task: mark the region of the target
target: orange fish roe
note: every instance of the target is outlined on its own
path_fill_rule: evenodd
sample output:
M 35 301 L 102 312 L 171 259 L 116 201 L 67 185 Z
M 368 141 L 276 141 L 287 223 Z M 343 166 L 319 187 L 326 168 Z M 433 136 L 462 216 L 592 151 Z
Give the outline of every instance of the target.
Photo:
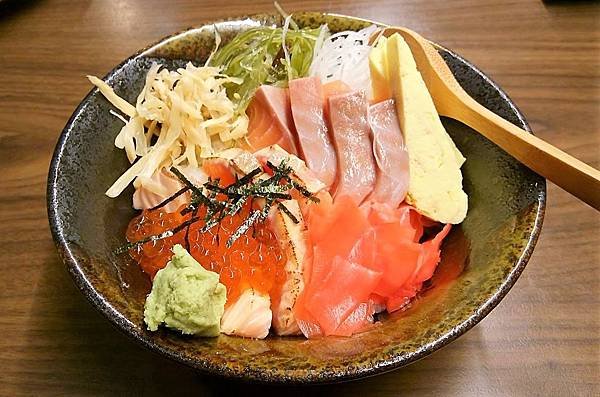
M 274 234 L 270 229 L 267 222 L 257 223 L 233 243 L 230 248 L 225 247 L 227 240 L 250 214 L 250 205 L 248 204 L 233 217 L 228 216 L 216 226 L 203 234 L 200 230 L 204 224 L 202 220 L 192 224 L 188 230 L 189 253 L 205 268 L 220 274 L 220 280 L 227 288 L 227 306 L 236 301 L 242 292 L 249 288 L 254 288 L 257 292 L 269 294 L 279 290 L 285 279 L 284 269 L 286 258 Z M 185 229 L 171 237 L 153 242 L 149 242 L 130 250 L 130 254 L 143 270 L 153 278 L 157 271 L 165 267 L 172 254 L 171 249 L 175 244 L 180 244 L 187 248 Z M 190 214 L 183 216 L 179 214 L 182 208 L 173 214 L 161 210 L 145 211 L 139 216 L 132 219 L 127 230 L 127 239 L 133 242 L 148 236 L 155 235 L 174 228 L 190 218 Z M 197 216 L 204 217 L 204 209 Z
M 174 228 L 190 218 L 190 215 L 182 216 L 179 212 L 185 207 L 181 207 L 178 211 L 172 213 L 168 213 L 163 210 L 146 210 L 131 220 L 126 231 L 126 236 L 128 241 L 133 242 L 138 241 L 146 237 L 157 235 Z M 129 252 L 131 256 L 140 266 L 143 271 L 150 275 L 152 279 L 159 270 L 165 267 L 172 255 L 171 249 L 176 244 L 181 244 L 185 246 L 185 229 L 171 237 L 159 240 L 149 242 L 131 249 Z

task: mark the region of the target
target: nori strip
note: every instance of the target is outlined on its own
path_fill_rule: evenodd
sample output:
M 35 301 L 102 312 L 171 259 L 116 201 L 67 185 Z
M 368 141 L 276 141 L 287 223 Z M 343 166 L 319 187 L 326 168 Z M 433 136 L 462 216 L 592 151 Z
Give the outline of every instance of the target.
M 226 248 L 231 248 L 234 242 L 250 228 L 260 217 L 262 211 L 254 210 L 251 214 L 238 228 L 235 232 L 231 234 L 226 243 Z
M 298 218 L 283 204 L 282 203 L 278 203 L 278 208 L 284 213 L 291 219 L 293 223 L 298 224 L 299 222 Z
M 296 181 L 292 180 L 290 182 L 295 189 L 299 191 L 302 195 L 306 197 L 310 200 L 316 203 L 320 203 L 320 199 L 314 196 L 311 192 L 306 189 L 306 187 Z
M 197 187 L 191 182 L 175 167 L 171 167 L 171 171 L 187 186 L 196 194 L 196 198 L 200 201 L 198 202 L 201 203 L 208 207 L 212 207 L 214 205 L 213 201 L 209 200 L 203 193 L 200 188 Z
M 161 208 L 177 198 L 181 195 L 191 189 L 187 186 L 185 186 L 179 190 L 171 196 L 164 200 L 162 202 L 155 206 L 149 209 L 149 211 L 155 210 Z
M 228 239 L 227 244 L 228 248 L 251 227 L 253 227 L 253 237 L 255 232 L 255 223 L 265 221 L 273 204 L 277 202 L 278 207 L 295 223 L 299 223 L 298 218 L 286 207 L 276 200 L 287 200 L 292 199 L 290 191 L 294 189 L 315 202 L 320 202 L 304 186 L 291 178 L 292 170 L 283 159 L 277 167 L 269 161 L 267 165 L 273 172 L 272 176 L 263 180 L 252 182 L 254 177 L 265 171 L 261 168 L 257 168 L 227 187 L 221 187 L 219 179 L 211 179 L 202 186 L 209 192 L 208 196 L 204 194 L 201 188 L 196 186 L 190 181 L 175 167 L 171 167 L 171 171 L 184 183 L 184 187 L 151 210 L 160 208 L 187 191 L 191 189 L 191 203 L 181 211 L 182 215 L 192 212 L 192 218 L 172 229 L 157 235 L 147 237 L 135 242 L 130 242 L 114 251 L 116 255 L 121 254 L 133 248 L 148 242 L 170 237 L 187 227 L 185 239 L 189 251 L 189 226 L 203 218 L 196 216 L 200 206 L 204 206 L 208 209 L 203 219 L 206 224 L 199 230 L 204 233 L 217 225 L 227 216 L 233 216 L 241 210 L 249 197 L 251 209 L 255 198 L 265 199 L 265 206 L 260 210 L 254 210 Z M 225 195 L 226 199 L 222 201 L 216 197 L 220 194 Z
M 146 237 L 140 240 L 134 242 L 130 242 L 118 248 L 113 252 L 117 255 L 124 253 L 131 249 L 148 242 L 155 241 L 174 236 L 176 234 L 184 229 L 190 225 L 200 220 L 199 216 L 188 220 L 184 222 L 178 226 L 170 230 L 168 230 L 160 234 Z

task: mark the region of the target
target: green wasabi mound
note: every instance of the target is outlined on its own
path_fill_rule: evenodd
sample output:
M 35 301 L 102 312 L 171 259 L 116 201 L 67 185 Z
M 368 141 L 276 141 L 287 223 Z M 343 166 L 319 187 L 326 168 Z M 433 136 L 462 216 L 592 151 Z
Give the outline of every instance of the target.
M 219 274 L 204 269 L 180 244 L 173 247 L 174 254 L 167 266 L 156 273 L 152 289 L 145 302 L 144 319 L 150 331 L 156 331 L 162 322 L 169 328 L 178 330 L 185 334 L 201 336 L 218 336 L 220 329 L 220 321 L 223 314 L 226 297 L 226 287 L 219 282 Z

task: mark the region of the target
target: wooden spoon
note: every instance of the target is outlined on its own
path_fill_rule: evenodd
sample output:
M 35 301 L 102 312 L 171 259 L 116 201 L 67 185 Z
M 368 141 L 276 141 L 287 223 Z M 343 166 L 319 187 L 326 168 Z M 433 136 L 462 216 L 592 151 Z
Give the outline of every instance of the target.
M 523 164 L 596 209 L 600 211 L 600 171 L 599 171 L 500 117 L 478 103 L 463 90 L 438 52 L 430 42 L 418 34 L 408 29 L 400 27 L 385 28 L 383 35 L 388 36 L 398 32 L 405 40 L 410 48 L 420 72 L 432 97 L 439 114 L 461 121 L 486 137 Z

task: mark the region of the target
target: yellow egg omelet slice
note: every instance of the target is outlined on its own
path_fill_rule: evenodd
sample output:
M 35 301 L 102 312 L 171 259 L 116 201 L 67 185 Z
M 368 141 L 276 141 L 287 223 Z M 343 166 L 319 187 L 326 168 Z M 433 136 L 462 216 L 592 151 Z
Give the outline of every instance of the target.
M 465 160 L 444 128 L 442 124 L 430 94 L 416 64 L 408 45 L 400 35 L 396 33 L 379 43 L 373 50 L 372 63 L 378 64 L 370 70 L 385 71 L 387 86 L 396 102 L 397 112 L 409 156 L 409 186 L 406 201 L 423 214 L 439 222 L 457 224 L 462 222 L 466 216 L 468 205 L 468 198 L 462 187 L 462 176 L 460 168 Z M 374 94 L 376 98 L 380 95 L 387 95 L 383 83 L 373 82 Z

